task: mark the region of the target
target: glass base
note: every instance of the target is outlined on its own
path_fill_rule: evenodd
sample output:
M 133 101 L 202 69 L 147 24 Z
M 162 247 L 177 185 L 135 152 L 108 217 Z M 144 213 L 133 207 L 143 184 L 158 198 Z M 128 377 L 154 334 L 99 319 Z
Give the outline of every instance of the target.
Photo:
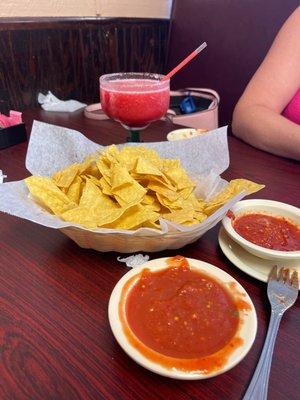
M 136 127 L 132 127 L 120 122 L 121 125 L 126 129 L 130 131 L 139 131 L 144 129 L 148 127 L 151 124 L 144 125 L 146 126 Z

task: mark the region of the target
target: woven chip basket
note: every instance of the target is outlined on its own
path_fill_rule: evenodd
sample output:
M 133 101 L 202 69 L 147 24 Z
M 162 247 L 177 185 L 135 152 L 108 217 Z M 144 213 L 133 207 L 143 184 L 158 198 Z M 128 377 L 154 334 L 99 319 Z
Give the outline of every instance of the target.
M 147 236 L 131 235 L 119 233 L 100 233 L 86 230 L 74 227 L 67 227 L 60 229 L 62 232 L 76 242 L 80 247 L 93 249 L 103 252 L 114 251 L 122 253 L 132 253 L 140 251 L 147 252 L 156 252 L 168 249 L 178 249 L 186 245 L 194 242 L 198 239 L 205 233 L 202 229 L 198 231 L 180 232 L 164 233 L 166 234 L 151 236 L 152 235 Z

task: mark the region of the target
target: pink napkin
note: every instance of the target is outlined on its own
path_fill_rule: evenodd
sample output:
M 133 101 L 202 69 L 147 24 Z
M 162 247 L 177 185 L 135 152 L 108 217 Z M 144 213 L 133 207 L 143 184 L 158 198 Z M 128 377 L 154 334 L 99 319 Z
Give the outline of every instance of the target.
M 3 114 L 0 113 L 0 128 L 6 128 L 12 126 L 17 125 L 22 123 L 22 113 L 17 111 L 10 110 L 10 112 L 9 116 L 7 116 Z

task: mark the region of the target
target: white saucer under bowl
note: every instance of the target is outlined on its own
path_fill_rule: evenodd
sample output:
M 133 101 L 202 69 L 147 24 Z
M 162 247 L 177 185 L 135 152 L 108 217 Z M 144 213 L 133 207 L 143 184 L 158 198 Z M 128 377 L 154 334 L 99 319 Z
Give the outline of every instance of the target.
M 267 282 L 271 270 L 275 264 L 273 260 L 268 260 L 257 257 L 251 254 L 229 237 L 223 227 L 221 227 L 219 233 L 218 238 L 219 244 L 223 252 L 228 259 L 238 268 L 247 274 L 254 278 L 264 282 Z M 281 263 L 277 263 L 278 266 L 283 266 L 292 268 L 298 271 L 300 275 L 300 260 L 287 260 Z

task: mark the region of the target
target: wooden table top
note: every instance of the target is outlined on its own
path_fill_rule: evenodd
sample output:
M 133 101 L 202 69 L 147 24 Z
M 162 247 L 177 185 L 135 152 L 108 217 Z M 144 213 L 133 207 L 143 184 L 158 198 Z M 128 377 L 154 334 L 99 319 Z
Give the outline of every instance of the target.
M 266 334 L 270 313 L 265 284 L 252 278 L 241 271 L 228 261 L 219 248 L 217 237 L 220 226 L 216 226 L 195 243 L 177 251 L 166 251 L 150 255 L 156 258 L 179 254 L 211 263 L 226 271 L 239 281 L 250 295 L 255 306 L 258 318 L 258 331 L 254 344 L 247 356 L 233 369 L 217 377 L 200 381 L 180 381 L 161 377 L 139 366 L 122 351 L 111 333 L 107 315 L 108 300 L 115 284 L 129 269 L 117 261 L 117 253 L 103 253 L 80 248 L 61 232 L 4 214 L 0 215 L 0 253 L 1 331 L 0 398 L 4 400 L 35 399 L 47 400 L 108 399 L 181 399 L 237 400 L 242 398 L 257 364 Z M 261 198 L 271 199 L 288 203 L 300 207 L 300 164 L 259 151 L 233 137 L 229 137 L 230 167 L 222 176 L 226 179 L 241 177 L 265 183 L 266 188 L 257 195 Z M 299 300 L 285 315 L 282 321 L 276 343 L 270 379 L 269 400 L 299 400 L 298 384 L 300 367 L 300 304 Z M 81 111 L 71 114 L 49 113 L 39 110 L 24 112 L 24 118 L 29 133 L 33 118 L 79 130 L 92 140 L 102 144 L 120 143 L 125 141 L 125 130 L 115 122 L 86 120 Z M 19 180 L 29 175 L 25 168 L 26 142 L 0 151 L 0 167 L 8 177 L 7 181 Z M 169 122 L 158 122 L 151 125 L 143 134 L 144 141 L 166 140 L 166 133 L 175 128 Z

